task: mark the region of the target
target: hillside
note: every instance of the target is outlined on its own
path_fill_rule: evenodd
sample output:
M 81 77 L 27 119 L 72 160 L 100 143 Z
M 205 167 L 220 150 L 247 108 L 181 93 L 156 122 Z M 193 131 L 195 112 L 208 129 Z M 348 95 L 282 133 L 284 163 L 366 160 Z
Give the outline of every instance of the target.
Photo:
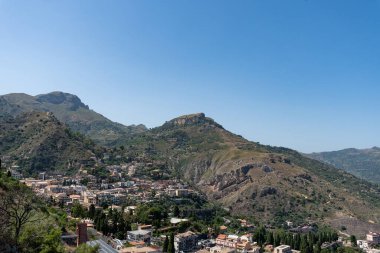
M 351 148 L 338 151 L 316 153 L 308 154 L 309 157 L 316 159 L 320 161 L 325 162 L 331 165 L 344 170 L 366 180 L 370 181 L 374 183 L 380 184 L 380 148 L 375 147 L 368 149 L 357 149 Z
M 44 171 L 68 174 L 73 173 L 82 165 L 86 166 L 94 163 L 93 157 L 95 157 L 97 152 L 101 153 L 102 149 L 96 147 L 93 142 L 84 138 L 84 137 L 74 133 L 52 115 L 52 113 L 40 112 L 29 113 L 21 114 L 15 118 L 8 115 L 0 115 L 0 122 L 1 129 L 0 136 L 0 155 L 3 161 L 13 161 L 7 166 L 16 165 L 20 166 L 23 173 L 31 175 Z
M 73 131 L 77 131 L 88 136 L 98 144 L 108 146 L 117 145 L 118 140 L 125 138 L 132 134 L 144 132 L 147 128 L 143 125 L 137 125 L 125 126 L 110 120 L 92 110 L 86 105 L 76 96 L 71 94 L 60 92 L 53 92 L 47 94 L 32 96 L 20 93 L 16 93 L 0 96 L 0 114 L 18 115 L 25 112 L 38 111 L 51 112 L 61 121 L 69 125 Z
M 307 220 L 314 221 L 329 221 L 336 218 L 347 217 L 355 217 L 365 221 L 380 222 L 380 189 L 371 184 L 343 171 L 304 156 L 295 151 L 289 149 L 266 146 L 246 140 L 240 136 L 231 133 L 225 130 L 220 124 L 200 113 L 180 117 L 167 122 L 162 126 L 132 137 L 126 141 L 125 146 L 130 157 L 137 157 L 141 159 L 149 159 L 158 164 L 165 164 L 177 177 L 181 177 L 203 192 L 209 199 L 220 203 L 236 214 L 244 214 L 252 216 L 258 219 L 278 224 L 286 220 L 299 221 Z

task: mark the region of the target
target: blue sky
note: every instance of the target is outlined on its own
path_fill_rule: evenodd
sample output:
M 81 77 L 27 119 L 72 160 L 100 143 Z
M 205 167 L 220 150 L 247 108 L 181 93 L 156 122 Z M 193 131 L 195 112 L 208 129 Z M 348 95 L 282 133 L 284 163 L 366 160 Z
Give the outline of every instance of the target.
M 152 128 L 179 115 L 197 112 L 204 112 L 228 129 L 249 139 L 266 144 L 289 147 L 305 152 L 333 150 L 351 147 L 363 148 L 380 145 L 380 70 L 380 0 L 315 0 L 185 1 L 181 0 L 165 1 L 98 1 L 94 0 L 66 1 L 0 1 L 0 94 L 22 92 L 34 95 L 59 90 L 75 94 L 93 109 L 111 119 L 126 124 L 143 123 Z

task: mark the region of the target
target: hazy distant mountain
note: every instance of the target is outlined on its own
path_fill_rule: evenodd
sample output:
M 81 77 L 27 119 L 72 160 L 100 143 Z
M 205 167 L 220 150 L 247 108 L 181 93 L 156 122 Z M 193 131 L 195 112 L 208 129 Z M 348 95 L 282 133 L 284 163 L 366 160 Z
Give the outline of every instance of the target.
M 8 113 L 13 116 L 19 115 L 24 112 L 39 111 L 51 112 L 61 121 L 69 125 L 72 130 L 77 131 L 88 136 L 99 144 L 109 146 L 116 145 L 118 140 L 129 137 L 130 135 L 146 131 L 146 127 L 143 125 L 137 125 L 125 126 L 110 120 L 90 109 L 87 105 L 83 104 L 77 96 L 71 94 L 60 92 L 53 92 L 47 94 L 32 96 L 21 93 L 16 93 L 0 96 L 0 114 Z
M 330 164 L 336 167 L 347 171 L 359 177 L 375 183 L 380 184 L 380 147 L 374 147 L 369 149 L 357 149 L 351 148 L 338 151 L 315 153 L 309 154 L 308 156 L 313 158 Z
M 186 180 L 206 194 L 209 199 L 217 201 L 229 208 L 236 214 L 246 214 L 270 222 L 280 222 L 288 219 L 294 221 L 314 220 L 324 221 L 328 219 L 340 217 L 357 217 L 363 220 L 380 222 L 380 188 L 343 171 L 315 160 L 308 158 L 293 150 L 261 145 L 257 143 L 248 141 L 241 137 L 225 130 L 219 123 L 201 113 L 182 116 L 169 121 L 162 126 L 134 136 L 126 141 L 125 146 L 130 157 L 137 155 L 141 159 L 147 159 L 164 164 L 178 176 Z
M 94 165 L 94 157 L 98 156 L 103 153 L 103 148 L 98 148 L 92 141 L 74 133 L 54 117 L 52 113 L 48 112 L 32 112 L 30 113 L 23 113 L 16 117 L 12 117 L 4 114 L 0 116 L 0 157 L 7 165 L 7 167 L 14 165 L 19 165 L 24 174 L 29 174 L 34 175 L 44 171 L 54 172 L 68 174 L 76 172 L 81 166 Z

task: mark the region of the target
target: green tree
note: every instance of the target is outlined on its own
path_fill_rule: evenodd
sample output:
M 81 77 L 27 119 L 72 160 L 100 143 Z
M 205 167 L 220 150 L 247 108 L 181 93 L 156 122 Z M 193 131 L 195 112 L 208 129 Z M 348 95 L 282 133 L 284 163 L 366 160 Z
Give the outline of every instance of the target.
M 300 249 L 301 253 L 309 253 L 309 247 L 306 236 L 301 236 L 301 238 Z
M 75 251 L 75 253 L 98 253 L 99 251 L 99 245 L 97 245 L 93 247 L 86 244 L 83 244 L 79 245 Z
M 266 229 L 262 226 L 258 227 L 255 231 L 253 236 L 253 240 L 257 242 L 260 247 L 265 243 Z
M 175 253 L 174 240 L 174 233 L 171 233 L 169 241 L 168 250 L 167 248 L 167 253 Z
M 179 217 L 179 215 L 180 211 L 178 206 L 176 205 L 175 204 L 173 211 L 174 218 L 175 217 Z
M 41 253 L 61 253 L 65 252 L 63 245 L 61 243 L 61 232 L 59 229 L 55 229 L 51 231 L 45 236 L 45 237 L 43 241 Z
M 78 203 L 74 203 L 73 207 L 71 208 L 71 212 L 73 217 L 82 218 L 84 218 L 86 216 L 86 212 L 82 205 L 81 205 Z
M 90 219 L 94 219 L 96 210 L 95 207 L 95 205 L 93 204 L 91 204 L 88 211 L 88 216 Z
M 13 232 L 12 236 L 16 243 L 17 248 L 19 244 L 20 235 L 22 231 L 27 224 L 37 222 L 43 220 L 46 213 L 40 200 L 32 191 L 25 186 L 17 183 L 13 183 L 8 190 L 0 193 L 0 215 L 1 219 L 6 224 L 1 224 L 1 228 L 3 226 L 12 228 Z M 43 213 L 40 211 L 44 211 Z
M 350 238 L 351 244 L 353 247 L 357 247 L 357 243 L 356 236 L 355 235 L 351 235 Z
M 313 252 L 316 253 L 321 253 L 321 247 L 319 243 L 317 243 L 314 248 Z
M 168 252 L 169 239 L 167 235 L 166 234 L 165 240 L 163 244 L 163 250 L 161 250 L 165 253 Z
M 281 239 L 280 234 L 276 233 L 274 236 L 274 246 L 276 247 L 280 245 L 281 243 Z

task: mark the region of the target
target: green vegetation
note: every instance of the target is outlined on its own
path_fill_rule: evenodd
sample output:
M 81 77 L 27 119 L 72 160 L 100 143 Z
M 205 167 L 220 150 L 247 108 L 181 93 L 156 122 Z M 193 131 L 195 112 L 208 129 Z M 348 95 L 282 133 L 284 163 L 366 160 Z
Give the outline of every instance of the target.
M 99 251 L 99 246 L 97 245 L 94 247 L 92 247 L 86 244 L 82 244 L 80 245 L 79 245 L 75 251 L 75 253 L 98 253 Z
M 15 118 L 9 117 L 0 117 L 0 121 L 2 132 L 2 145 L 0 145 L 0 151 L 2 155 L 10 156 L 10 161 L 16 162 L 20 167 L 23 174 L 35 176 L 40 172 L 44 171 L 71 174 L 75 173 L 78 167 L 82 165 L 87 166 L 91 166 L 96 163 L 90 158 L 102 154 L 103 149 L 96 146 L 82 136 L 73 133 L 53 116 L 46 113 L 28 113 Z
M 162 251 L 162 252 L 166 252 L 164 253 L 168 252 L 169 243 L 169 239 L 167 235 L 166 236 L 163 244 Z
M 168 244 L 167 253 L 175 253 L 174 238 L 174 233 L 171 233 L 170 236 Z
M 57 216 L 57 212 L 52 210 L 45 205 L 30 189 L 11 178 L 7 177 L 2 173 L 0 173 L 0 251 L 13 249 L 22 252 L 65 252 L 61 242 L 61 226 L 63 221 L 61 215 Z
M 289 245 L 292 249 L 299 250 L 303 253 L 320 253 L 322 244 L 327 242 L 329 243 L 334 242 L 339 238 L 336 232 L 328 227 L 316 228 L 317 232 L 310 232 L 306 234 L 294 233 L 288 232 L 282 229 L 278 229 L 273 231 L 265 229 L 262 225 L 255 230 L 253 237 L 253 240 L 257 242 L 260 247 L 266 244 L 270 244 L 276 247 L 282 244 Z M 339 246 L 334 246 L 336 251 Z

